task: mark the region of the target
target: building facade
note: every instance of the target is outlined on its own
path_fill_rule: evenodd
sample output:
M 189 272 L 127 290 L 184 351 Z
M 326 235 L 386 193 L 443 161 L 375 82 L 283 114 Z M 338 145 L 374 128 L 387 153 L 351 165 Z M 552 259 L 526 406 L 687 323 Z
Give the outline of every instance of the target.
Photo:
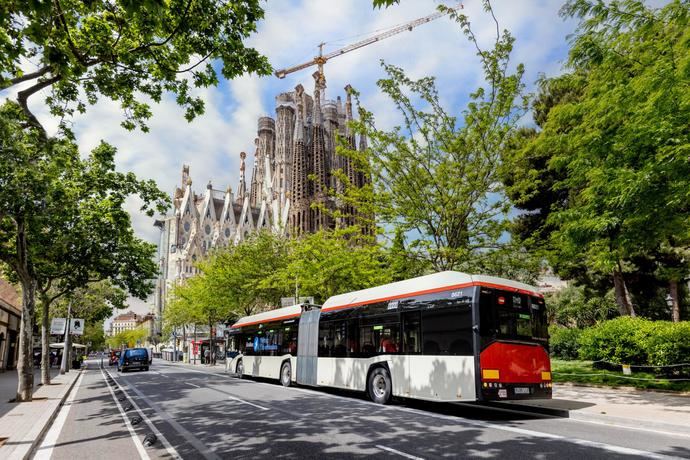
M 1 278 L 0 279 L 0 372 L 10 369 L 16 368 L 18 348 L 21 314 L 22 314 L 21 299 L 17 289 L 12 284 Z
M 160 321 L 169 289 L 175 284 L 196 274 L 195 262 L 203 257 L 213 248 L 237 244 L 257 230 L 266 229 L 285 236 L 297 236 L 319 230 L 351 225 L 357 220 L 357 210 L 350 206 L 340 206 L 331 191 L 343 191 L 346 186 L 361 187 L 369 182 L 368 176 L 357 169 L 349 157 L 339 155 L 336 151 L 337 137 L 342 137 L 351 150 L 367 148 L 366 138 L 357 139 L 347 126 L 353 115 L 350 85 L 346 87 L 345 104 L 338 96 L 336 100 L 325 100 L 325 79 L 316 71 L 313 95 L 309 95 L 300 84 L 292 91 L 279 94 L 275 99 L 275 117 L 264 116 L 258 119 L 253 166 L 249 185 L 246 180 L 246 152 L 240 152 L 240 178 L 237 188 L 216 189 L 209 181 L 203 193 L 193 191 L 189 167 L 183 166 L 180 186 L 174 191 L 172 213 L 156 221 L 155 225 L 161 230 L 158 255 L 160 273 L 154 296 L 154 310 L 157 318 L 156 331 L 161 332 Z M 339 169 L 347 179 L 342 181 L 334 174 Z
M 135 313 L 131 311 L 124 313 L 119 315 L 114 318 L 111 325 L 110 334 L 113 336 L 125 331 L 130 330 L 134 330 L 139 326 L 142 316 Z

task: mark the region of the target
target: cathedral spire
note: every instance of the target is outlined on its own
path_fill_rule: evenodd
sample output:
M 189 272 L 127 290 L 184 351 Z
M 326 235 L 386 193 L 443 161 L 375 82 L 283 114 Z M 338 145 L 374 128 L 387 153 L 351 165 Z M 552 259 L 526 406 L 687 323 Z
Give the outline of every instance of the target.
M 241 161 L 240 168 L 240 182 L 238 187 L 237 198 L 237 203 L 242 203 L 246 195 L 246 187 L 245 174 L 246 164 L 245 166 L 246 153 L 241 151 L 240 156 Z

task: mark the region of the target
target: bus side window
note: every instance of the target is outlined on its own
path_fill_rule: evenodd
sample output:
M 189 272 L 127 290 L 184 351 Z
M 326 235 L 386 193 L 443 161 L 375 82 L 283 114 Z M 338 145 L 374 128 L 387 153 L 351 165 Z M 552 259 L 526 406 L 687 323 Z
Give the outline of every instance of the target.
M 436 310 L 422 310 L 422 320 L 423 352 L 427 355 L 472 355 L 472 333 L 471 324 L 472 318 L 470 305 Z
M 360 350 L 359 345 L 359 338 L 358 334 L 359 330 L 359 319 L 350 319 L 347 323 L 347 356 L 351 357 L 355 357 L 359 355 Z
M 346 324 L 345 320 L 333 321 L 333 347 L 331 353 L 331 357 L 346 357 L 347 355 Z
M 403 334 L 403 353 L 419 353 L 421 350 L 421 336 L 420 315 L 420 311 L 412 311 L 410 312 L 406 312 L 402 314 Z

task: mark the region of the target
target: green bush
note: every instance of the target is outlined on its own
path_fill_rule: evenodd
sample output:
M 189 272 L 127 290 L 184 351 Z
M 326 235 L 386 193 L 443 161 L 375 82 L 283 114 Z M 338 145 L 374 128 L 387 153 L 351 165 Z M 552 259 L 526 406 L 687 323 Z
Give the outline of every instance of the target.
M 690 362 L 690 322 L 673 323 L 666 321 L 652 321 L 640 318 L 620 317 L 612 320 L 601 322 L 597 326 L 584 330 L 579 337 L 579 358 L 597 361 L 601 360 L 622 364 L 663 366 Z
M 549 328 L 550 342 L 550 351 L 552 356 L 567 360 L 573 360 L 578 358 L 579 338 L 582 332 L 582 329 L 561 327 L 557 326 L 552 326 Z
M 657 322 L 654 332 L 647 340 L 647 344 L 649 363 L 656 366 L 662 366 L 676 364 L 686 363 L 690 362 L 690 322 L 686 321 L 678 323 L 673 323 L 672 322 Z
M 648 359 L 647 346 L 647 339 L 651 332 L 653 322 L 644 319 L 628 317 L 620 317 L 615 319 L 602 322 L 591 328 L 584 330 L 579 340 L 580 345 L 579 354 L 582 359 L 596 360 L 602 360 L 615 363 L 640 365 L 647 364 Z

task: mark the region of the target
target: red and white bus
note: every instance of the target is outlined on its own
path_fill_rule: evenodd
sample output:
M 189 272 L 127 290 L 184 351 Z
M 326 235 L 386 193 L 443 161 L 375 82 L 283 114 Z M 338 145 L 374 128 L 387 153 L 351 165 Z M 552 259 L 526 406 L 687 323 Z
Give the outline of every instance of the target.
M 288 386 L 294 382 L 304 385 L 332 387 L 366 392 L 375 402 L 387 403 L 392 396 L 438 401 L 479 401 L 542 398 L 550 398 L 552 393 L 546 313 L 543 296 L 532 286 L 501 278 L 447 271 L 331 297 L 322 306 L 296 305 L 242 318 L 230 328 L 231 348 L 239 352 L 228 364 L 230 370 L 242 376 L 273 378 Z

